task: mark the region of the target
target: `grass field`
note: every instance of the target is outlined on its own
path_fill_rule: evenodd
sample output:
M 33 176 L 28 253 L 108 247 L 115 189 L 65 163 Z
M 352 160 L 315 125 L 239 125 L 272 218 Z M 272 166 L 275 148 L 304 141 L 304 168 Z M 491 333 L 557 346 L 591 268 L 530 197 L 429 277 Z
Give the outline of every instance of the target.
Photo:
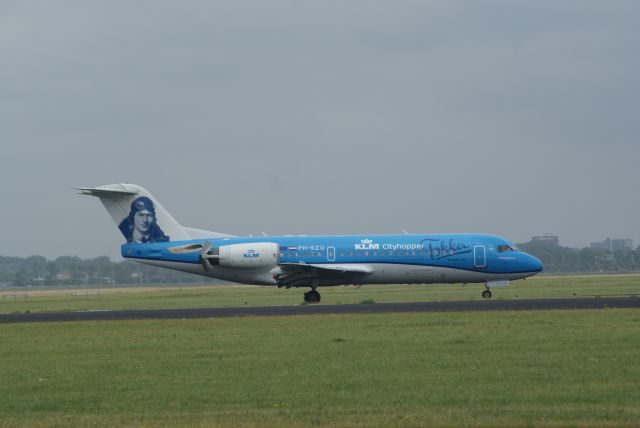
M 640 426 L 640 309 L 607 309 L 603 310 L 323 315 L 279 317 L 245 317 L 216 319 L 0 324 L 0 427 L 93 426 L 163 427 L 174 426 L 535 426 Z M 279 290 L 268 287 L 204 286 L 190 287 L 85 290 L 7 291 L 0 294 L 0 312 L 177 307 L 299 304 L 303 290 Z M 640 294 L 640 276 L 539 277 L 494 290 L 494 298 L 580 297 Z M 322 290 L 323 303 L 341 303 L 480 299 L 481 285 L 400 286 L 331 287 Z
M 87 310 L 148 309 L 178 307 L 217 307 L 240 306 L 287 305 L 302 303 L 303 289 L 278 289 L 274 287 L 260 287 L 229 285 L 215 286 L 114 288 L 110 289 L 48 290 L 29 291 L 15 290 L 0 292 L 0 313 Z M 536 277 L 523 281 L 515 281 L 509 287 L 493 289 L 494 299 L 557 297 L 578 297 L 640 295 L 640 275 L 616 275 L 614 276 Z M 329 287 L 321 289 L 323 303 L 359 303 L 369 301 L 379 302 L 453 300 L 478 300 L 483 289 L 480 284 L 458 285 L 366 285 L 359 288 L 351 287 Z
M 180 426 L 639 426 L 640 412 L 640 310 L 603 310 L 384 314 L 148 321 L 122 321 L 0 325 L 0 426 L 60 427 L 111 426 L 151 427 Z

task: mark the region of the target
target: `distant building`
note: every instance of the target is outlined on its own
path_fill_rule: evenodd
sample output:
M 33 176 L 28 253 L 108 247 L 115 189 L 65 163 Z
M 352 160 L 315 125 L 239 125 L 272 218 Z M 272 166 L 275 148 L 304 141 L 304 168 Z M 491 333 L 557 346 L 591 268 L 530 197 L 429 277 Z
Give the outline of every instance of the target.
M 557 235 L 545 234 L 546 235 L 538 236 L 534 236 L 531 238 L 531 242 L 534 243 L 541 243 L 553 246 L 559 246 L 559 236 Z
M 594 250 L 599 251 L 613 252 L 617 250 L 626 249 L 633 250 L 633 239 L 615 239 L 607 238 L 601 242 L 594 242 L 590 244 L 590 248 Z
M 611 250 L 614 251 L 622 249 L 629 249 L 633 250 L 633 240 L 631 239 L 612 239 L 611 242 Z

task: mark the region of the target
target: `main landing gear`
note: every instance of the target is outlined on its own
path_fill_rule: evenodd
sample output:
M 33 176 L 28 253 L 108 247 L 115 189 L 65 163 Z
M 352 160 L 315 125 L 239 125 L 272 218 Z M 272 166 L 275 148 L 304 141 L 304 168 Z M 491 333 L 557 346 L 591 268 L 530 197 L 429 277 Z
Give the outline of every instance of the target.
M 313 289 L 305 293 L 304 294 L 304 302 L 307 303 L 319 303 L 321 299 L 320 293 L 314 289 Z

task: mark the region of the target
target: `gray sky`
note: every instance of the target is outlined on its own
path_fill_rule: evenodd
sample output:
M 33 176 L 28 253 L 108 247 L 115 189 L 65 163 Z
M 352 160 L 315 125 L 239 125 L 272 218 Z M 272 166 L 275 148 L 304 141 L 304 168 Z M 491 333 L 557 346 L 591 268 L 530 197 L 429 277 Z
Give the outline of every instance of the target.
M 97 199 L 77 196 L 71 187 L 130 182 L 146 186 L 183 225 L 236 234 L 337 233 L 455 232 L 495 233 L 521 243 L 537 233 L 556 232 L 564 245 L 583 246 L 606 237 L 631 237 L 640 244 L 640 156 L 638 104 L 640 97 L 640 3 L 636 1 L 348 1 L 75 1 L 0 1 L 0 196 L 2 203 L 0 254 L 24 256 L 38 253 L 50 258 L 65 255 L 118 257 L 122 237 Z

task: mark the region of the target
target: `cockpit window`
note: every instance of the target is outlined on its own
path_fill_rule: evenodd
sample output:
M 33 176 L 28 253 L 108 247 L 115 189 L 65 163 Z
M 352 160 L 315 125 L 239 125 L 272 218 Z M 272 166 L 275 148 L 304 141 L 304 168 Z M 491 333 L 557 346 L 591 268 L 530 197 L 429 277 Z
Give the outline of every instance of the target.
M 515 251 L 514 250 L 511 246 L 504 244 L 506 245 L 500 245 L 497 247 L 497 251 L 500 253 Z

